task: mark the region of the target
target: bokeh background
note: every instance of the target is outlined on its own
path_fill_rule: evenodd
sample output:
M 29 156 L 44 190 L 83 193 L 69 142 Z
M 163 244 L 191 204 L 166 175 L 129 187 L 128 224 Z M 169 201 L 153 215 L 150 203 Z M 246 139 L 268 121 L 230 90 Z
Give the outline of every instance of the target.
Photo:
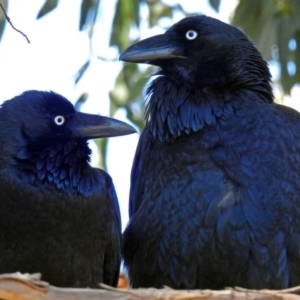
M 179 1 L 167 0 L 71 0 L 0 0 L 2 5 L 14 26 L 28 36 L 30 43 L 19 33 L 12 28 L 5 17 L 4 11 L 0 10 L 0 103 L 30 89 L 45 90 L 52 90 L 65 96 L 81 111 L 109 115 L 133 124 L 140 132 L 144 126 L 143 117 L 144 107 L 143 92 L 154 68 L 146 65 L 126 64 L 118 61 L 119 53 L 135 41 L 167 30 L 172 24 L 189 15 L 205 14 L 240 27 L 251 38 L 268 62 L 272 73 L 274 93 L 277 102 L 300 109 L 300 0 L 183 0 Z M 128 221 L 128 198 L 130 182 L 130 170 L 139 134 L 90 142 L 93 151 L 92 164 L 104 169 L 113 177 L 121 208 L 123 229 Z

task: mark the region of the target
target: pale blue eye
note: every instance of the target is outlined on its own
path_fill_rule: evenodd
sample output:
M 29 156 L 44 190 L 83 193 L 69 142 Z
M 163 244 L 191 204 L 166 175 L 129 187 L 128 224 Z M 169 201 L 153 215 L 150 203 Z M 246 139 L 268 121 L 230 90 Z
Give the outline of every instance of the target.
M 59 115 L 55 117 L 54 120 L 55 124 L 59 126 L 63 125 L 65 121 L 65 120 L 64 116 Z
M 197 32 L 193 30 L 190 30 L 186 32 L 186 38 L 189 40 L 193 40 L 197 38 L 198 34 Z

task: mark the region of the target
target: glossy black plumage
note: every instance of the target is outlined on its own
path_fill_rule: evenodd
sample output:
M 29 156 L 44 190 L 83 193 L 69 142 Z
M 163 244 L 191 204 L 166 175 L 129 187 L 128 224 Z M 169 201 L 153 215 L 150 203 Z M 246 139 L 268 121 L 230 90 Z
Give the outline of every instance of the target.
M 0 273 L 23 272 L 33 273 L 42 272 L 42 279 L 53 285 L 67 287 L 98 287 L 98 283 L 103 282 L 110 285 L 117 285 L 120 261 L 121 220 L 117 198 L 111 177 L 106 173 L 89 165 L 90 150 L 86 141 L 91 138 L 129 134 L 135 132 L 132 127 L 122 122 L 109 118 L 77 112 L 69 101 L 60 95 L 51 92 L 27 91 L 21 95 L 3 103 L 0 109 Z
M 165 285 L 175 288 L 204 288 L 221 289 L 227 286 L 239 286 L 251 288 L 270 288 L 279 289 L 300 284 L 300 114 L 292 109 L 274 103 L 270 82 L 270 74 L 266 63 L 253 45 L 240 30 L 215 19 L 204 16 L 196 16 L 183 19 L 172 27 L 164 34 L 152 37 L 132 45 L 122 53 L 120 59 L 129 62 L 149 63 L 160 67 L 147 92 L 146 126 L 141 136 L 132 169 L 130 199 L 130 221 L 124 233 L 123 256 L 133 287 L 161 287 Z

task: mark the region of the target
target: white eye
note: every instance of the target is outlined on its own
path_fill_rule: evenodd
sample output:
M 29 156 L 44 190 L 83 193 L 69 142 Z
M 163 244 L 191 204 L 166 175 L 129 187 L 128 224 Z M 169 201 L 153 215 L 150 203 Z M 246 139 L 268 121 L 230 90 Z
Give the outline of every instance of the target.
M 59 126 L 63 125 L 65 121 L 65 120 L 64 116 L 59 115 L 55 117 L 54 120 L 55 124 Z
M 186 38 L 189 40 L 193 40 L 197 38 L 198 34 L 197 32 L 193 30 L 190 30 L 186 32 Z

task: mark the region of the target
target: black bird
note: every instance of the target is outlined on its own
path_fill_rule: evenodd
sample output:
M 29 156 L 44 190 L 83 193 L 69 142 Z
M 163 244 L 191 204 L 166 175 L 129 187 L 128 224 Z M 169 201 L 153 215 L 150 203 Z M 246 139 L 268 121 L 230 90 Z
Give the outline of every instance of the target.
M 121 223 L 117 198 L 111 177 L 101 169 L 92 168 L 89 163 L 91 151 L 86 143 L 88 139 L 103 137 L 126 135 L 136 131 L 125 123 L 110 118 L 77 112 L 69 101 L 62 96 L 53 92 L 28 91 L 3 103 L 0 109 L 0 273 L 23 272 L 33 273 L 38 272 L 42 273 L 42 278 L 53 285 L 67 287 L 97 287 L 100 282 L 112 285 L 117 285 L 120 261 Z
M 195 16 L 182 19 L 163 34 L 148 38 L 129 47 L 119 56 L 122 61 L 152 64 L 160 67 L 147 91 L 146 125 L 140 138 L 131 174 L 130 209 L 130 221 L 124 234 L 123 255 L 133 287 L 161 287 L 165 285 L 179 289 L 207 288 L 221 289 L 227 286 L 241 286 L 251 288 L 269 288 L 280 289 L 300 284 L 300 114 L 294 110 L 274 103 L 268 66 L 259 52 L 241 30 L 217 20 L 206 16 Z

